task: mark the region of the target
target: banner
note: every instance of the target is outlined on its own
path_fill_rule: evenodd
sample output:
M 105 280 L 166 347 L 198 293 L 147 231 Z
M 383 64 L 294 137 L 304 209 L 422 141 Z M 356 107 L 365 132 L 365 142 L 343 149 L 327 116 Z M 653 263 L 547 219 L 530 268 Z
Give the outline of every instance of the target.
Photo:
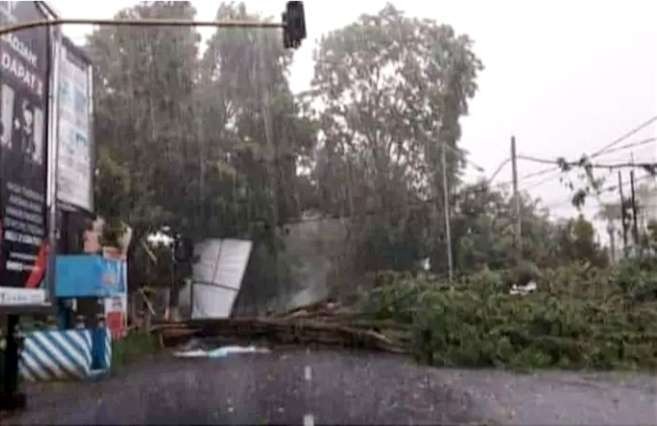
M 47 168 L 47 120 L 49 59 L 49 30 L 45 27 L 39 27 L 6 34 L 0 37 L 0 305 L 41 303 L 46 292 L 35 292 L 44 282 L 47 253 L 46 198 Z M 6 25 L 47 19 L 35 2 L 0 2 L 0 25 Z M 17 292 L 17 288 L 27 289 L 24 295 Z
M 87 211 L 93 211 L 93 189 L 92 185 L 93 167 L 93 154 L 91 124 L 91 65 L 85 55 L 65 37 L 60 51 L 58 101 L 58 159 L 57 196 L 59 201 Z

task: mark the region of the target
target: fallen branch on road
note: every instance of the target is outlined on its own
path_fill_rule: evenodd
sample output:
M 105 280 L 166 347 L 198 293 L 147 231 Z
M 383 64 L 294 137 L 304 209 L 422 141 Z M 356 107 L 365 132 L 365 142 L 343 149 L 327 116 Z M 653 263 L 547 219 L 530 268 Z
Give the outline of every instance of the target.
M 403 333 L 399 333 L 399 327 L 395 328 L 388 337 L 385 330 L 392 325 L 388 322 L 382 322 L 377 326 L 376 321 L 354 321 L 350 324 L 353 316 L 327 318 L 326 314 L 310 319 L 310 315 L 297 312 L 296 314 L 275 318 L 241 318 L 194 320 L 183 322 L 164 323 L 154 327 L 153 332 L 160 335 L 165 346 L 173 346 L 191 338 L 219 338 L 243 341 L 264 340 L 271 344 L 309 344 L 345 347 L 400 353 L 405 353 L 408 341 Z

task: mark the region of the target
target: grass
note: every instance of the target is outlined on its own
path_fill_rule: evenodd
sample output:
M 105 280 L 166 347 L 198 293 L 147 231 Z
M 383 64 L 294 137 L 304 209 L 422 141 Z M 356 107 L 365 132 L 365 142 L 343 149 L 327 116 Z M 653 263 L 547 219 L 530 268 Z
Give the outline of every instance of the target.
M 145 332 L 131 332 L 127 337 L 122 340 L 113 342 L 112 351 L 112 371 L 117 371 L 129 364 L 154 354 L 158 352 L 160 348 L 157 338 L 149 333 Z

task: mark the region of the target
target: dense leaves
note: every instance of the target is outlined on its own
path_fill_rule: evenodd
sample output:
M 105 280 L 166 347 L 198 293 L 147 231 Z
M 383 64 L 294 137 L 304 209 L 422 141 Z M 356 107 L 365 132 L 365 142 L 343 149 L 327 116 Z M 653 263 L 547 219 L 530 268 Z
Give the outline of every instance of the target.
M 448 284 L 428 276 L 404 274 L 387 274 L 365 298 L 364 310 L 380 319 L 391 319 L 411 325 L 414 331 L 414 351 L 418 358 L 439 366 L 506 366 L 519 368 L 540 367 L 585 368 L 608 368 L 657 367 L 657 270 L 652 263 L 624 262 L 615 269 L 599 269 L 577 264 L 544 271 L 536 292 L 525 296 L 510 295 L 505 284 L 512 274 L 487 271 L 467 277 L 456 283 Z
M 446 254 L 441 153 L 445 153 L 455 270 L 461 276 L 508 268 L 518 284 L 538 276 L 537 267 L 557 267 L 574 260 L 604 267 L 607 255 L 595 242 L 592 225 L 583 218 L 556 224 L 529 194 L 521 194 L 522 257 L 530 261 L 517 265 L 513 242 L 513 207 L 509 194 L 489 187 L 485 182 L 465 186 L 458 180 L 467 154 L 459 147 L 460 123 L 477 89 L 477 76 L 483 68 L 467 35 L 457 35 L 450 26 L 410 17 L 389 4 L 376 14 L 361 16 L 357 21 L 324 36 L 317 45 L 315 73 L 308 93 L 294 97 L 287 82 L 293 52 L 283 49 L 279 31 L 234 28 L 217 30 L 203 47 L 194 28 L 100 28 L 90 36 L 86 48 L 95 66 L 96 140 L 99 147 L 96 192 L 99 214 L 131 224 L 135 231 L 131 269 L 137 284 L 171 283 L 168 251 L 153 247 L 148 237 L 156 233 L 180 234 L 195 240 L 210 237 L 247 238 L 255 243 L 242 297 L 268 305 L 293 286 L 289 271 L 296 261 L 285 249 L 286 224 L 314 218 L 339 217 L 348 232 L 339 259 L 330 259 L 331 268 L 360 275 L 379 270 L 410 271 L 427 268 L 440 275 L 446 273 Z M 120 12 L 118 18 L 194 18 L 195 11 L 189 2 L 146 2 Z M 219 4 L 216 19 L 264 20 L 241 4 Z M 330 286 L 352 286 L 352 281 L 335 279 Z
M 467 36 L 455 34 L 452 28 L 432 21 L 407 17 L 390 4 L 375 15 L 363 15 L 354 23 L 327 35 L 319 43 L 311 92 L 320 129 L 316 166 L 314 172 L 319 188 L 320 207 L 327 211 L 360 219 L 355 242 L 370 254 L 361 262 L 375 268 L 393 259 L 392 268 L 409 267 L 413 257 L 430 253 L 437 257 L 443 246 L 439 241 L 444 227 L 440 220 L 442 193 L 442 171 L 439 148 L 444 145 L 448 151 L 448 176 L 454 181 L 464 154 L 456 148 L 460 134 L 459 117 L 467 113 L 468 102 L 476 92 L 475 78 L 483 66 L 471 50 L 471 42 Z M 371 211 L 390 213 L 369 215 Z M 442 262 L 433 262 L 437 268 L 442 267 Z M 421 208 L 413 208 L 419 203 L 425 203 Z

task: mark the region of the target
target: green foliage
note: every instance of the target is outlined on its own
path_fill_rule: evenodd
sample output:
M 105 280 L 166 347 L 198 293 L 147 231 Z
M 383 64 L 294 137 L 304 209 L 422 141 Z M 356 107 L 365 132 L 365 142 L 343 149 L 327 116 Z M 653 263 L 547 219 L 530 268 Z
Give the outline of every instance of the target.
M 657 301 L 657 265 L 654 258 L 648 258 L 650 259 L 630 260 L 625 259 L 619 263 L 614 275 L 614 280 L 623 291 L 628 294 L 631 300 L 636 302 L 653 301 Z
M 148 332 L 132 332 L 124 339 L 113 342 L 112 349 L 112 371 L 116 372 L 128 364 L 140 360 L 159 351 L 159 346 L 156 336 Z
M 603 369 L 616 368 L 657 368 L 657 299 L 655 273 L 656 267 L 636 262 L 629 262 L 611 271 L 578 264 L 542 271 L 538 291 L 525 296 L 511 296 L 504 285 L 512 274 L 488 271 L 465 277 L 451 285 L 432 278 L 390 273 L 379 280 L 380 285 L 367 295 L 364 310 L 379 319 L 391 319 L 411 326 L 413 333 L 413 350 L 418 359 L 440 366 L 505 366 L 515 368 L 586 368 Z
M 321 40 L 316 55 L 315 75 L 312 83 L 313 93 L 318 109 L 315 114 L 320 130 L 317 158 L 313 175 L 318 184 L 320 206 L 324 211 L 358 218 L 354 239 L 361 264 L 372 270 L 392 262 L 392 268 L 406 269 L 421 255 L 442 249 L 438 243 L 443 227 L 434 212 L 441 211 L 441 177 L 440 144 L 448 145 L 448 176 L 455 181 L 464 154 L 456 148 L 460 133 L 459 118 L 467 113 L 469 101 L 476 92 L 476 75 L 483 67 L 472 51 L 470 39 L 464 35 L 457 35 L 451 27 L 433 21 L 407 17 L 392 5 L 387 5 L 375 15 L 362 15 L 355 23 L 330 33 Z M 416 210 L 412 206 L 430 197 L 433 201 Z M 359 215 L 369 211 L 376 211 L 377 217 Z
M 210 237 L 247 238 L 267 246 L 269 250 L 284 251 L 277 241 L 277 229 L 281 224 L 299 216 L 306 202 L 295 195 L 297 188 L 308 184 L 307 179 L 297 176 L 297 163 L 308 157 L 315 141 L 312 121 L 301 117 L 301 106 L 289 89 L 287 75 L 292 53 L 284 49 L 278 31 L 234 28 L 217 30 L 200 59 L 198 53 L 200 38 L 194 27 L 181 28 L 106 27 L 94 31 L 88 39 L 86 49 L 94 65 L 95 127 L 98 151 L 96 198 L 99 213 L 110 220 L 120 219 L 134 228 L 131 275 L 137 285 L 169 283 L 170 279 L 156 279 L 169 266 L 163 257 L 154 265 L 142 245 L 149 234 L 168 228 L 171 234 L 180 234 L 193 240 Z M 193 19 L 195 11 L 190 2 L 147 2 L 122 10 L 116 18 L 164 18 Z M 243 4 L 229 2 L 218 5 L 217 20 L 264 20 L 261 16 L 248 12 Z M 284 277 L 282 273 L 269 276 Z
M 561 226 L 559 237 L 560 254 L 564 259 L 579 261 L 586 261 L 596 266 L 603 267 L 609 262 L 606 254 L 595 241 L 595 232 L 592 224 L 588 221 L 581 214 L 575 219 L 571 219 Z

